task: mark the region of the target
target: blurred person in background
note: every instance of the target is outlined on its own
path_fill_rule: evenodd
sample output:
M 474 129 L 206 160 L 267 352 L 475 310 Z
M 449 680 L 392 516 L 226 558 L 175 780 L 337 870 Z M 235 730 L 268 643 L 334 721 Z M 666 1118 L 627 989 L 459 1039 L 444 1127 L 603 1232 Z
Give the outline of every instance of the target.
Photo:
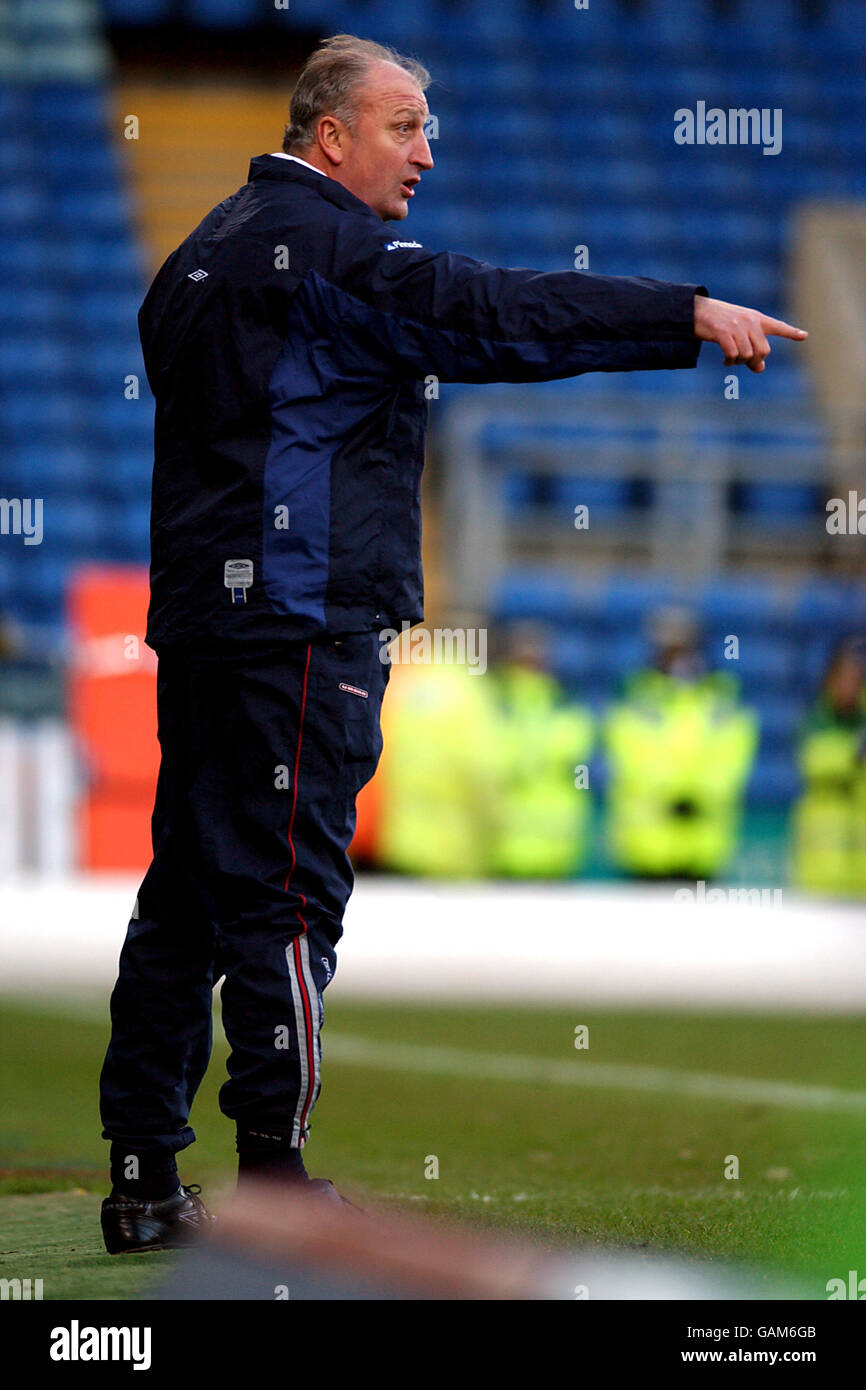
M 37 630 L 21 626 L 6 615 L 0 613 L 0 714 L 27 721 L 49 717 L 63 719 L 66 709 L 66 655 L 60 646 L 42 639 Z
M 488 873 L 495 832 L 495 815 L 500 793 L 497 771 L 497 753 L 487 677 L 465 665 L 438 661 L 423 665 L 391 658 L 388 702 L 383 711 L 383 749 L 378 777 L 379 807 L 377 846 L 379 867 L 407 874 L 448 879 L 481 878 Z
M 799 740 L 798 761 L 805 788 L 794 810 L 792 833 L 792 875 L 797 886 L 809 892 L 842 897 L 866 898 L 866 638 L 847 639 L 833 654 L 824 676 L 820 693 Z
M 12 655 L 14 648 L 14 641 L 12 631 L 4 615 L 0 612 L 0 661 L 5 661 Z
M 548 636 L 540 624 L 520 623 L 507 628 L 495 668 L 485 674 L 470 672 L 466 665 L 392 663 L 388 703 L 383 716 L 384 750 L 380 763 L 377 840 L 380 868 L 446 879 L 567 877 L 577 869 L 585 852 L 589 806 L 589 789 L 576 786 L 576 769 L 590 754 L 593 737 L 591 716 L 569 700 L 548 669 Z
M 605 732 L 610 775 L 607 805 L 608 838 L 614 861 L 631 875 L 648 878 L 711 879 L 723 872 L 736 847 L 740 807 L 757 746 L 757 721 L 739 702 L 737 682 L 726 672 L 707 672 L 699 649 L 697 623 L 689 610 L 672 607 L 656 611 L 649 624 L 653 652 L 652 665 L 628 679 L 622 700 L 609 711 Z
M 499 785 L 490 871 L 495 876 L 526 878 L 571 876 L 582 863 L 586 850 L 590 804 L 585 765 L 593 746 L 593 721 L 588 711 L 566 698 L 565 691 L 549 670 L 549 638 L 542 625 L 518 622 L 506 630 L 501 658 L 489 674 L 489 697 L 494 707 L 494 732 Z

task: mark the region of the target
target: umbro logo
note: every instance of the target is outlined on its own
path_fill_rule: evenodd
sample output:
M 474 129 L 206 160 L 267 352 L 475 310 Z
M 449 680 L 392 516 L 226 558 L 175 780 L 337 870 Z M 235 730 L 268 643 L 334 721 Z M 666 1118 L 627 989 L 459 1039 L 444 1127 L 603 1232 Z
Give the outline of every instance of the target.
M 392 241 L 383 247 L 387 251 L 404 248 L 421 248 L 422 244 L 417 241 Z
M 200 268 L 188 274 L 188 278 L 194 281 L 200 281 L 208 277 L 208 272 Z

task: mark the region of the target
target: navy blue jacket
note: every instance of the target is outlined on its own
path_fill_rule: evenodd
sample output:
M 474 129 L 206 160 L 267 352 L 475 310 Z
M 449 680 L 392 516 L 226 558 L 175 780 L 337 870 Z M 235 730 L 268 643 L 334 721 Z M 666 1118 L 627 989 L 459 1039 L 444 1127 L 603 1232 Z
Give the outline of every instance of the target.
M 420 550 L 420 485 L 427 419 L 425 378 L 465 382 L 533 382 L 603 371 L 695 366 L 701 345 L 693 333 L 693 297 L 705 288 L 638 278 L 500 268 L 456 254 L 426 251 L 400 223 L 388 223 L 339 183 L 297 163 L 267 154 L 252 160 L 248 183 L 212 211 L 161 267 L 141 308 L 139 322 L 147 374 L 156 402 L 151 532 L 151 596 L 147 634 L 149 645 L 259 643 L 415 623 L 424 616 Z

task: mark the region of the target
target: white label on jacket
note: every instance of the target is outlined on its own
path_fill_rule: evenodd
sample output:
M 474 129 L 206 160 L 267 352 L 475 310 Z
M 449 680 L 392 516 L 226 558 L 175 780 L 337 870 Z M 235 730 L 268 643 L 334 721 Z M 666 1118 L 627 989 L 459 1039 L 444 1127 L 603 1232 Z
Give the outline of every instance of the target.
M 231 590 L 232 603 L 246 603 L 246 598 L 245 590 L 252 586 L 253 580 L 254 568 L 252 560 L 246 559 L 234 559 L 225 562 L 224 571 L 224 586 Z

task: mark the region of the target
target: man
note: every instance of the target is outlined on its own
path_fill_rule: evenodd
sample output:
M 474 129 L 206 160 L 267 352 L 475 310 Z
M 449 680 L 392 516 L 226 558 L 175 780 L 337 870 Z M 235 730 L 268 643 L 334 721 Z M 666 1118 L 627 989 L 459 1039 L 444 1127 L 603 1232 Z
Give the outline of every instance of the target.
M 220 1107 L 236 1123 L 240 1173 L 303 1183 L 302 1151 L 320 1084 L 322 993 L 331 976 L 352 876 L 347 857 L 357 791 L 373 774 L 381 747 L 378 716 L 389 670 L 377 631 L 422 618 L 419 487 L 426 421 L 424 379 L 538 381 L 598 370 L 694 366 L 702 340 L 719 342 L 727 359 L 762 371 L 770 334 L 801 338 L 803 333 L 753 311 L 709 300 L 703 287 L 627 278 L 500 269 L 457 255 L 432 253 L 382 223 L 404 220 L 422 173 L 434 167 L 424 130 L 428 74 L 420 65 L 379 46 L 343 34 L 325 42 L 308 62 L 294 90 L 283 152 L 253 159 L 248 184 L 213 210 L 161 268 L 141 310 L 139 327 L 156 408 L 149 643 L 159 654 L 158 715 L 162 760 L 153 819 L 154 855 L 129 926 L 112 1001 L 112 1036 L 101 1078 L 102 1134 L 111 1141 L 112 1194 L 102 1208 L 105 1241 L 112 1252 L 181 1244 L 207 1217 L 198 1196 L 179 1184 L 174 1156 L 194 1139 L 187 1116 L 211 1052 L 211 987 L 223 975 L 222 1015 L 231 1051 Z
M 551 635 L 541 624 L 519 621 L 504 629 L 499 656 L 488 677 L 501 790 L 497 804 L 490 870 L 493 876 L 519 878 L 565 878 L 573 876 L 586 858 L 590 829 L 590 793 L 583 774 L 594 743 L 593 715 L 569 697 L 549 668 Z
M 501 790 L 487 673 L 465 661 L 435 660 L 428 665 L 407 660 L 396 660 L 390 668 L 388 695 L 382 726 L 384 747 L 376 779 L 380 799 L 376 839 L 377 866 L 400 873 L 449 880 L 481 878 L 487 875 Z
M 804 787 L 793 814 L 793 879 L 804 892 L 855 899 L 866 897 L 866 640 L 850 637 L 834 652 L 823 679 L 820 695 L 801 732 L 798 748 L 798 761 Z
M 757 749 L 758 727 L 754 714 L 740 703 L 737 680 L 727 671 L 708 672 L 700 652 L 698 625 L 690 610 L 674 606 L 660 609 L 651 618 L 650 635 L 654 650 L 651 667 L 630 675 L 622 698 L 608 714 L 605 731 L 610 773 L 607 802 L 607 831 L 611 854 L 620 867 L 636 877 L 655 878 L 713 879 L 728 865 L 737 844 L 742 801 Z

